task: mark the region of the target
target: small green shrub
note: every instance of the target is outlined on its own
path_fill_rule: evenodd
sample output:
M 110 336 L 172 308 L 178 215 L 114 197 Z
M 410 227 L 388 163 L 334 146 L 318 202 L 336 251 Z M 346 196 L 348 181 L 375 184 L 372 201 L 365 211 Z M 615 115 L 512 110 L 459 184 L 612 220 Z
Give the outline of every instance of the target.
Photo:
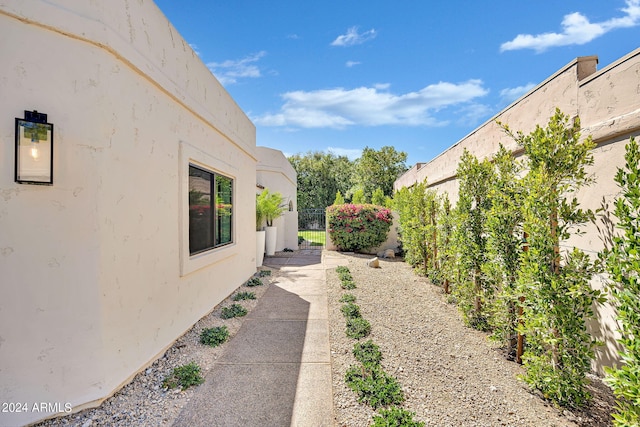
M 357 393 L 359 402 L 368 404 L 374 409 L 400 403 L 404 400 L 404 396 L 400 386 L 396 378 L 387 374 L 378 365 L 369 370 L 359 366 L 351 366 L 347 371 L 345 375 L 345 380 L 347 384 L 353 391 Z
M 271 276 L 271 270 L 261 270 L 258 272 L 258 276 L 261 277 Z
M 255 300 L 256 296 L 254 292 L 237 292 L 232 298 L 233 301 L 250 300 Z
M 228 329 L 225 325 L 220 327 L 206 328 L 201 332 L 200 339 L 200 343 L 214 347 L 215 347 L 223 343 L 228 339 L 229 335 Z
M 349 270 L 346 266 L 339 266 L 335 269 L 341 281 L 341 285 L 342 289 L 349 290 L 356 288 L 355 282 Z
M 345 271 L 347 272 L 339 273 L 340 280 L 343 281 L 353 281 L 353 278 L 349 271 Z
M 389 209 L 380 206 L 368 204 L 343 204 L 329 206 L 326 212 L 328 231 L 332 241 L 341 251 L 357 251 L 378 246 L 385 241 L 392 221 L 391 213 Z
M 356 297 L 352 294 L 346 293 L 341 297 L 339 301 L 345 303 L 351 303 L 356 301 Z
M 348 318 L 346 324 L 346 335 L 350 338 L 358 339 L 363 338 L 369 335 L 371 330 L 371 326 L 369 322 L 365 319 L 361 317 L 357 317 L 355 318 Z
M 347 290 L 351 290 L 356 288 L 357 287 L 354 281 L 352 280 L 341 281 L 341 288 Z
M 259 279 L 257 277 L 253 277 L 249 279 L 244 285 L 248 287 L 262 286 L 263 284 L 263 282 Z
M 163 387 L 170 389 L 180 387 L 184 390 L 192 386 L 201 384 L 204 382 L 204 378 L 200 374 L 200 368 L 196 363 L 191 363 L 186 365 L 180 366 L 173 369 L 172 374 L 165 378 L 162 383 Z
M 353 280 L 352 276 L 349 269 L 345 266 L 339 266 L 335 269 L 339 277 L 342 281 L 347 280 Z
M 374 424 L 370 427 L 424 427 L 426 423 L 412 420 L 416 413 L 397 407 L 392 407 L 389 409 L 384 409 L 380 411 L 380 415 L 373 415 Z
M 466 319 L 467 325 L 476 330 L 486 332 L 490 331 L 491 329 L 489 322 L 488 317 L 483 315 L 479 315 Z
M 238 304 L 234 304 L 228 307 L 223 307 L 221 313 L 221 318 L 226 319 L 245 316 L 248 312 L 244 307 Z
M 353 354 L 357 361 L 358 361 L 366 367 L 370 367 L 374 365 L 378 365 L 382 359 L 382 354 L 379 348 L 371 339 L 363 343 L 355 343 L 353 350 Z
M 346 318 L 356 318 L 361 317 L 360 309 L 359 306 L 353 303 L 346 303 L 341 307 L 341 311 Z

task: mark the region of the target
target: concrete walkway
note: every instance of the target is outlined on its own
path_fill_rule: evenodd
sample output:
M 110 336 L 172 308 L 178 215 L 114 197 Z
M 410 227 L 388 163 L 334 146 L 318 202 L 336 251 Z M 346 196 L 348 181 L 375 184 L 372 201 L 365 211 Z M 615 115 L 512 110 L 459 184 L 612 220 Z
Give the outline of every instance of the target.
M 328 309 L 325 270 L 341 264 L 340 257 L 315 249 L 281 253 L 265 258 L 264 265 L 279 270 L 277 277 L 246 318 L 224 353 L 207 375 L 204 383 L 181 413 L 173 426 L 178 427 L 212 426 L 309 427 L 334 426 L 334 422 L 329 335 Z

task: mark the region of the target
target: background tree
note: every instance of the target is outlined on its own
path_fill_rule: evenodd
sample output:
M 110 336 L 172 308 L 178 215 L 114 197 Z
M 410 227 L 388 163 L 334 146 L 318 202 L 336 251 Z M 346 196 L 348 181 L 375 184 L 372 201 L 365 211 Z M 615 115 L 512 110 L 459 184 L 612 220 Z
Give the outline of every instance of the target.
M 352 162 L 345 156 L 337 156 L 332 153 L 316 152 L 309 152 L 305 154 L 296 154 L 288 158 L 297 173 L 297 181 L 298 189 L 297 193 L 298 209 L 324 208 L 332 204 L 338 191 L 345 195 L 351 185 L 351 177 L 353 166 Z
M 346 203 L 340 191 L 338 191 L 334 200 L 333 205 L 338 205 Z
M 331 165 L 333 169 L 333 176 L 335 180 L 336 186 L 343 196 L 344 197 L 347 193 L 351 185 L 354 168 L 354 162 L 345 156 L 337 156 L 333 155 L 333 159 Z
M 397 152 L 394 147 L 388 146 L 384 146 L 379 151 L 368 147 L 364 147 L 361 157 L 355 161 L 355 166 L 352 178 L 352 185 L 357 188 L 362 188 L 367 199 L 371 198 L 376 188 L 381 188 L 385 196 L 393 196 L 393 184 L 398 177 L 407 170 L 406 164 L 407 156 L 405 152 Z

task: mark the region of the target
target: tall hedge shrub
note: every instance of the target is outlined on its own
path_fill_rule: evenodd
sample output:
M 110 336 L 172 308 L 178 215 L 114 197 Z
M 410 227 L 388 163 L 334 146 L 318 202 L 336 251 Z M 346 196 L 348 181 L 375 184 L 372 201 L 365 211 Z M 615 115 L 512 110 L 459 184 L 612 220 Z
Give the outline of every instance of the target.
M 340 251 L 364 251 L 378 246 L 385 241 L 392 222 L 392 216 L 390 210 L 381 206 L 369 204 L 344 204 L 328 206 L 326 214 L 329 236 Z
M 457 224 L 454 243 L 459 254 L 460 278 L 453 286 L 453 292 L 457 299 L 458 305 L 463 314 L 466 323 L 472 327 L 481 330 L 486 330 L 488 326 L 487 314 L 484 306 L 488 299 L 492 298 L 491 291 L 485 276 L 482 272 L 482 267 L 487 261 L 487 238 L 486 227 L 487 215 L 491 206 L 489 195 L 490 184 L 493 180 L 493 165 L 486 159 L 481 161 L 465 149 L 458 165 L 457 173 L 460 185 L 459 192 L 459 197 L 456 207 Z
M 426 180 L 409 188 L 403 188 L 394 195 L 394 204 L 399 214 L 399 232 L 403 250 L 405 254 L 405 261 L 414 267 L 419 274 L 426 275 L 435 269 L 436 231 L 435 220 L 437 205 L 437 196 L 435 190 L 429 190 Z
M 579 119 L 571 120 L 558 109 L 545 128 L 538 126 L 529 134 L 511 134 L 524 149 L 529 171 L 523 182 L 523 228 L 527 236 L 528 251 L 524 252 L 517 282 L 517 292 L 524 298 L 522 324 L 518 329 L 526 338 L 526 346 L 522 358 L 526 371 L 523 378 L 528 384 L 542 392 L 545 397 L 562 406 L 580 407 L 589 399 L 586 374 L 590 371 L 596 340 L 587 332 L 586 323 L 594 317 L 593 304 L 603 299 L 601 293 L 591 288 L 590 280 L 594 271 L 593 263 L 585 253 L 577 249 L 560 251 L 560 243 L 579 231 L 580 226 L 593 218 L 591 211 L 580 209 L 575 192 L 592 181 L 585 168 L 593 163 L 592 149 L 594 145 L 590 138 L 581 139 Z
M 613 245 L 602 253 L 606 268 L 612 283 L 611 290 L 620 328 L 620 336 L 622 366 L 607 370 L 608 375 L 606 380 L 615 394 L 618 408 L 613 417 L 616 426 L 640 425 L 640 154 L 636 140 L 632 137 L 626 147 L 625 165 L 623 169 L 618 169 L 615 180 L 622 192 L 616 200 L 614 214 L 618 221 L 616 226 L 621 233 L 613 237 Z
M 439 279 L 445 293 L 449 294 L 451 283 L 456 282 L 457 263 L 459 256 L 455 249 L 454 240 L 456 221 L 447 192 L 440 197 L 437 226 L 437 260 Z
M 503 344 L 510 356 L 516 355 L 517 335 L 516 330 L 518 319 L 518 296 L 515 290 L 516 281 L 521 259 L 523 234 L 522 229 L 522 188 L 521 181 L 518 177 L 522 167 L 515 159 L 512 153 L 501 144 L 493 158 L 494 176 L 489 188 L 489 196 L 491 203 L 486 222 L 487 248 L 487 262 L 483 264 L 482 271 L 495 297 L 490 301 L 489 312 L 489 322 L 492 329 L 492 339 Z

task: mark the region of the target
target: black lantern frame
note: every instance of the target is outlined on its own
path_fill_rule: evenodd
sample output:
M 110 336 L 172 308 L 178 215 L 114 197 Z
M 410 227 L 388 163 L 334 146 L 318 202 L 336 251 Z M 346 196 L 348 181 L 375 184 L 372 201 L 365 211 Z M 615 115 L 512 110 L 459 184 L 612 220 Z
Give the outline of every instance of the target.
M 15 118 L 15 182 L 23 184 L 53 185 L 53 143 L 54 129 L 53 124 L 47 122 L 47 114 L 40 113 L 35 111 L 24 111 L 24 119 Z

